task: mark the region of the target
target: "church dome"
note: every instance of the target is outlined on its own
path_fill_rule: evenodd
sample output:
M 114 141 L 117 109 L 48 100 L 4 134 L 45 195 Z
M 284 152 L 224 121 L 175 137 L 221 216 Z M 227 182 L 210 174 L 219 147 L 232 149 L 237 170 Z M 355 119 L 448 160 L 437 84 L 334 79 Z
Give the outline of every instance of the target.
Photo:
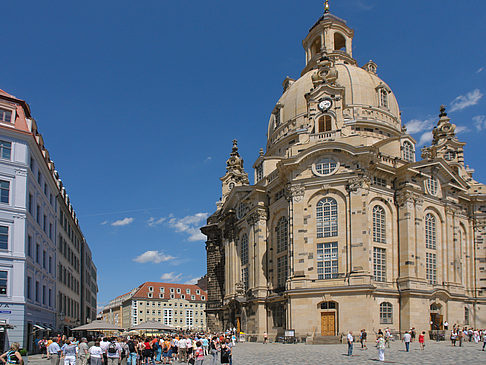
M 371 60 L 360 68 L 352 55 L 352 43 L 354 31 L 346 25 L 345 21 L 331 14 L 327 11 L 311 29 L 303 42 L 306 56 L 306 64 L 301 77 L 297 80 L 287 78 L 284 82 L 284 92 L 276 104 L 269 121 L 267 148 L 295 132 L 301 133 L 320 134 L 317 139 L 324 140 L 322 133 L 331 134 L 333 138 L 356 133 L 370 138 L 367 143 L 374 143 L 377 139 L 400 135 L 402 131 L 399 106 L 394 94 L 388 85 L 378 77 L 376 64 Z
M 336 86 L 344 88 L 344 105 L 343 110 L 345 121 L 358 121 L 360 117 L 369 122 L 380 123 L 399 132 L 401 131 L 400 113 L 398 103 L 394 94 L 388 85 L 375 74 L 376 68 L 371 67 L 367 70 L 354 65 L 343 63 L 336 63 L 335 68 L 337 72 Z M 313 79 L 316 69 L 309 71 L 297 80 L 291 83 L 280 98 L 270 119 L 268 132 L 269 142 L 273 134 L 290 122 L 294 122 L 308 114 L 308 103 L 305 95 L 314 89 Z M 386 93 L 387 105 L 383 106 L 382 91 Z M 300 128 L 299 123 L 294 123 L 296 130 Z M 376 113 L 372 111 L 382 111 L 382 113 Z

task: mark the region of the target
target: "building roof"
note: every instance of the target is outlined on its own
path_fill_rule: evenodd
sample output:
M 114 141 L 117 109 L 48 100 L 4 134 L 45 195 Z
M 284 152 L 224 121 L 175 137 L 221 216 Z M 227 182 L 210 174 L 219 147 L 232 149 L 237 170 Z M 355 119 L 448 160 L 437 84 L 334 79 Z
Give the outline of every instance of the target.
M 174 299 L 182 299 L 180 295 L 184 295 L 186 300 L 192 300 L 190 296 L 194 295 L 196 301 L 206 301 L 207 297 L 207 293 L 196 285 L 182 284 L 169 283 L 151 282 L 146 282 L 141 284 L 136 292 L 132 298 L 136 299 L 137 298 L 156 299 L 160 298 L 158 294 L 162 293 L 160 288 L 164 288 L 163 293 L 165 294 L 163 299 L 170 299 L 170 294 L 174 295 Z M 149 293 L 156 294 L 151 298 L 149 298 Z M 172 287 L 174 289 L 174 293 L 169 292 Z M 180 293 L 177 293 L 177 289 L 180 289 Z M 189 289 L 190 293 L 185 292 Z M 149 290 L 150 287 L 153 290 Z M 196 293 L 199 291 L 199 294 Z

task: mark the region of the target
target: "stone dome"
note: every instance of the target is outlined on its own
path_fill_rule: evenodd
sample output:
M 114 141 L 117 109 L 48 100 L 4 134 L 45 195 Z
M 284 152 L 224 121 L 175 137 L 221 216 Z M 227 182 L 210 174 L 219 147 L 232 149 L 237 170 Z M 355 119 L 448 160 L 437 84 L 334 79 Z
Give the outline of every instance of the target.
M 376 65 L 370 61 L 363 68 L 343 62 L 336 62 L 334 66 L 338 73 L 336 82 L 336 86 L 344 88 L 343 107 L 344 119 L 351 122 L 355 121 L 380 123 L 401 133 L 401 126 L 399 106 L 395 96 L 388 85 L 376 75 Z M 308 103 L 305 96 L 314 88 L 312 76 L 318 71 L 312 68 L 301 77 L 289 85 L 278 101 L 275 109 L 270 118 L 268 130 L 268 137 L 269 141 L 282 127 L 291 121 L 297 130 L 302 123 L 294 123 L 308 114 Z M 387 91 L 387 107 L 383 107 L 380 98 L 380 88 Z M 278 109 L 278 122 L 276 115 Z M 290 130 L 294 128 L 286 128 Z

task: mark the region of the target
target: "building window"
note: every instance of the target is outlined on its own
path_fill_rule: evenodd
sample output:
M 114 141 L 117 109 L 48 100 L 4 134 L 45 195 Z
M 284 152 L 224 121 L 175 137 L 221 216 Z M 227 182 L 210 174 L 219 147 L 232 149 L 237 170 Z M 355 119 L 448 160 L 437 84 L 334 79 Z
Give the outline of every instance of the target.
M 274 119 L 275 129 L 278 128 L 281 122 L 281 115 L 280 108 L 277 108 L 274 113 Z
M 388 94 L 387 90 L 383 89 L 380 89 L 380 105 L 383 107 L 388 108 Z
M 47 289 L 45 285 L 43 285 L 42 290 L 42 304 L 45 305 L 47 304 Z
M 317 259 L 318 279 L 332 279 L 338 277 L 338 246 L 337 242 L 331 242 L 329 243 L 322 243 L 317 245 Z
M 205 296 L 203 294 L 201 297 L 201 300 L 205 300 Z
M 336 171 L 338 165 L 336 161 L 334 159 L 330 158 L 324 158 L 315 163 L 315 169 L 318 175 L 323 175 L 321 176 L 329 175 Z
M 263 163 L 260 163 L 256 168 L 256 180 L 259 181 L 262 179 L 263 179 Z
M 0 121 L 2 122 L 6 122 L 10 123 L 12 118 L 12 111 L 0 108 Z
M 9 194 L 10 182 L 2 180 L 0 180 L 0 202 L 3 203 L 9 203 Z
M 8 271 L 0 271 L 0 295 L 6 295 L 7 293 Z
M 196 289 L 196 294 L 199 295 L 200 295 L 200 290 L 198 289 Z
M 470 322 L 469 317 L 470 317 L 469 312 L 469 310 L 466 306 L 464 309 L 464 323 L 465 325 L 469 325 L 469 320 Z
M 438 179 L 434 177 L 431 177 L 426 180 L 426 186 L 428 193 L 435 196 L 438 192 L 438 188 L 439 182 L 438 184 Z
M 40 297 L 39 282 L 40 281 L 36 281 L 35 286 L 35 300 L 36 302 L 40 302 L 39 295 Z
M 149 294 L 148 292 L 148 298 L 152 298 L 153 296 L 154 295 L 150 292 Z
M 426 248 L 429 249 L 436 249 L 436 221 L 435 216 L 430 213 L 428 213 L 425 218 L 425 228 Z
M 248 240 L 248 235 L 246 234 L 244 234 L 241 239 L 240 255 L 241 259 L 241 265 L 245 265 L 248 264 L 249 251 Z
M 386 243 L 386 226 L 385 211 L 383 207 L 376 205 L 373 209 L 373 241 L 380 243 Z
M 432 253 L 426 253 L 426 277 L 429 284 L 436 284 L 437 282 L 437 267 L 436 254 Z
M 183 299 L 185 299 L 185 295 L 183 294 L 181 294 L 180 298 Z
M 32 279 L 31 277 L 27 277 L 27 291 L 26 295 L 28 299 L 32 299 Z
M 318 202 L 316 211 L 317 229 L 317 238 L 330 237 L 334 237 L 338 235 L 338 214 L 337 203 L 335 199 L 331 198 L 324 198 Z
M 153 287 L 151 286 L 149 286 L 148 289 L 149 292 L 152 292 L 153 291 Z
M 0 139 L 0 158 L 10 160 L 11 156 L 11 143 L 6 141 L 1 141 Z
M 324 310 L 337 309 L 336 302 L 330 301 L 328 302 L 322 302 L 320 306 L 321 309 Z
M 27 245 L 27 255 L 30 257 L 32 257 L 32 238 L 29 234 L 28 236 Z
M 40 207 L 41 206 L 37 205 L 36 216 L 36 220 L 39 225 L 40 225 Z
M 374 280 L 383 282 L 386 281 L 386 250 L 381 248 L 374 247 L 373 250 L 373 260 L 374 276 Z
M 179 288 L 177 288 L 177 293 L 180 294 L 181 293 L 181 289 Z
M 173 293 L 175 292 L 174 288 L 170 288 L 170 292 Z
M 191 295 L 191 300 L 195 300 L 196 299 L 195 295 Z
M 380 304 L 380 323 L 383 324 L 392 324 L 393 322 L 393 308 L 391 303 L 387 302 L 384 302 Z
M 8 234 L 9 228 L 6 226 L 0 226 L 0 249 L 3 250 L 7 250 L 8 248 Z
M 455 153 L 456 152 L 448 150 L 450 151 L 447 151 L 444 155 L 444 159 L 447 161 L 452 161 L 455 157 Z
M 248 267 L 246 267 L 241 270 L 241 279 L 244 287 L 245 293 L 249 288 L 249 276 Z
M 193 326 L 193 310 L 186 310 L 186 326 L 190 327 Z
M 288 259 L 287 255 L 283 256 L 282 256 L 277 259 L 277 287 L 281 288 L 284 287 L 288 276 Z
M 40 246 L 37 242 L 36 247 L 36 262 L 40 264 Z
M 288 222 L 286 217 L 281 217 L 278 222 L 276 228 L 277 253 L 279 253 L 287 250 L 288 244 Z
M 405 141 L 402 146 L 402 151 L 403 159 L 408 162 L 414 162 L 415 160 L 415 153 L 413 147 L 414 146 L 410 143 L 411 142 Z
M 319 132 L 317 133 L 322 133 L 333 130 L 332 129 L 332 120 L 331 116 L 327 115 L 323 115 L 325 116 L 321 116 L 318 121 L 318 128 Z
M 284 328 L 285 326 L 285 306 L 283 305 L 277 305 L 273 311 L 273 321 L 274 327 L 279 327 Z
M 186 294 L 190 294 L 190 289 L 186 289 Z
M 163 316 L 164 324 L 167 325 L 171 325 L 173 320 L 173 310 L 168 308 L 167 308 L 163 310 L 164 312 Z

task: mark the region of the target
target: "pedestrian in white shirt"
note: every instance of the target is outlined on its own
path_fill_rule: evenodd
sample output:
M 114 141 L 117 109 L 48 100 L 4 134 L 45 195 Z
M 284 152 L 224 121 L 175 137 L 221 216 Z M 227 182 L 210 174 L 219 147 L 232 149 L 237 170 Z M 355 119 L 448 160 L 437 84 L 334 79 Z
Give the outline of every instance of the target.
M 352 356 L 353 349 L 353 345 L 354 339 L 352 334 L 352 330 L 351 332 L 350 330 L 347 336 L 348 352 L 348 356 Z

